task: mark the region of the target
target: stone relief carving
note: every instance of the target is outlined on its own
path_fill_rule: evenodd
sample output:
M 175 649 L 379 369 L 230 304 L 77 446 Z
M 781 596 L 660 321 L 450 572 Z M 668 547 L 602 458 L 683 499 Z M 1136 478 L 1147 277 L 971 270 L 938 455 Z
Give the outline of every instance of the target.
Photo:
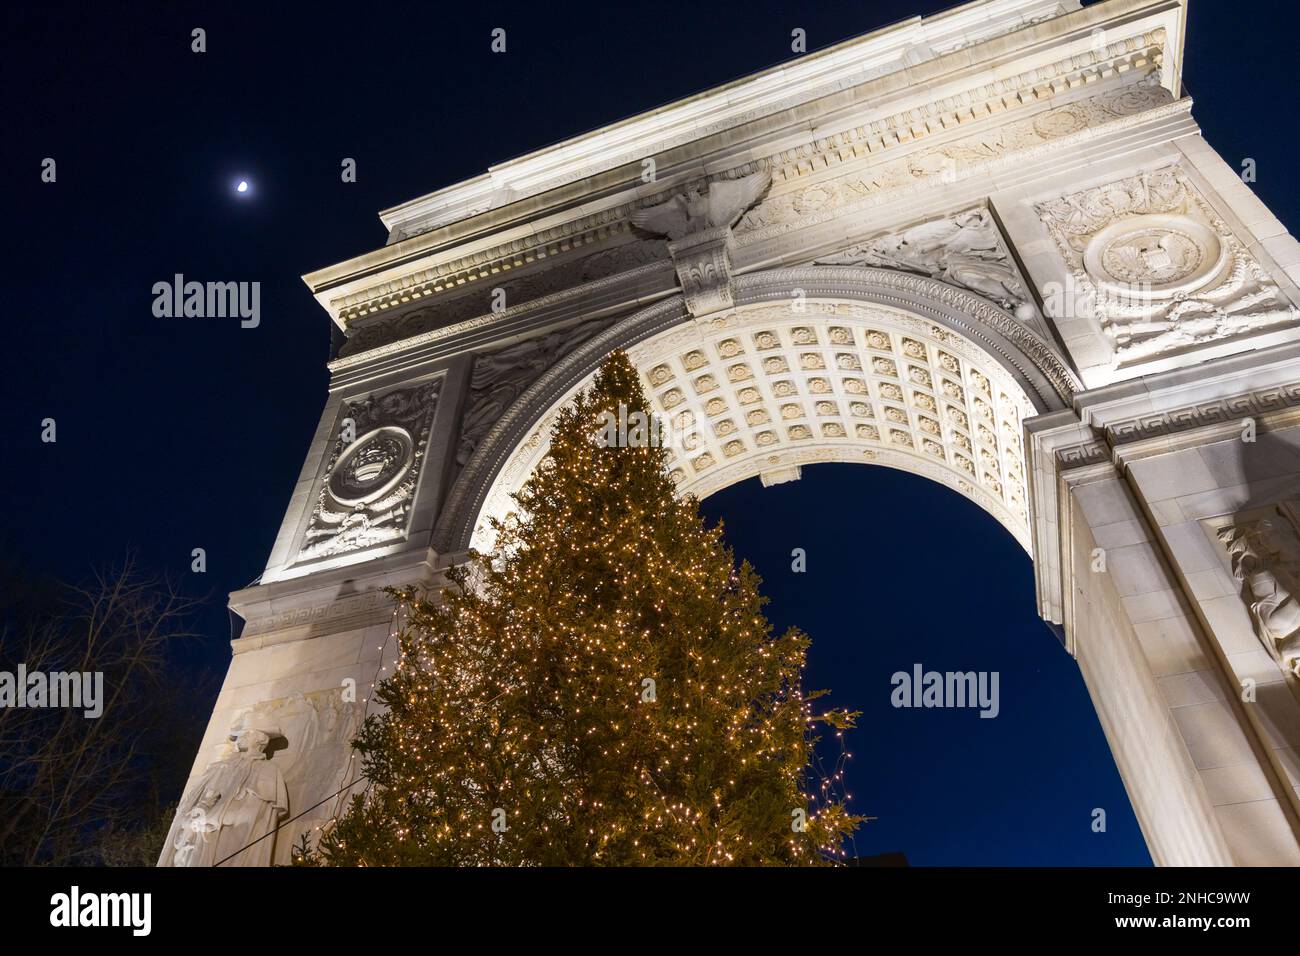
M 274 861 L 278 836 L 276 829 L 289 809 L 288 791 L 281 769 L 267 757 L 266 749 L 273 740 L 284 736 L 279 727 L 266 720 L 255 719 L 237 726 L 228 736 L 235 746 L 227 749 L 206 769 L 180 803 L 159 862 L 161 866 L 194 867 L 215 866 L 230 857 L 227 866 L 269 866 Z
M 526 388 L 561 357 L 608 326 L 610 320 L 598 319 L 542 335 L 475 358 L 466 410 L 462 421 L 456 456 L 457 465 L 462 468 L 470 459 L 485 434 Z
M 770 185 L 771 178 L 768 172 L 759 172 L 731 180 L 712 181 L 704 194 L 693 187 L 663 203 L 633 212 L 630 218 L 635 226 L 670 237 L 669 247 L 688 308 L 692 315 L 700 316 L 731 307 L 734 302 L 730 253 L 732 246 L 731 227 Z
M 816 264 L 839 265 L 863 265 L 894 269 L 926 275 L 987 297 L 1026 322 L 1036 319 L 1036 311 L 1014 265 L 990 212 L 984 208 L 974 208 L 950 217 L 933 220 L 899 232 L 875 238 L 832 255 L 816 260 Z
M 770 174 L 756 173 L 733 180 L 718 180 L 711 183 L 703 194 L 697 188 L 691 188 L 663 203 L 633 212 L 630 218 L 634 225 L 673 240 L 679 240 L 689 235 L 711 229 L 730 227 L 750 205 L 754 203 L 770 183 Z
M 1002 109 L 1010 95 L 1062 80 L 1072 88 L 1114 75 L 1119 63 L 1126 70 L 1158 68 L 1162 62 L 1167 35 L 1163 26 L 1148 31 L 1123 37 L 1044 66 L 968 88 L 917 108 L 875 120 L 865 126 L 817 138 L 808 144 L 792 147 L 758 163 L 782 180 L 788 167 L 797 167 L 812 162 L 819 165 L 841 161 L 843 147 L 856 141 L 888 139 L 892 131 L 908 129 L 918 118 L 931 119 L 976 107 L 972 115 L 984 115 L 991 103 Z M 818 92 L 805 94 L 800 100 L 778 100 L 721 121 L 692 126 L 664 139 L 659 148 L 667 149 L 762 118 L 845 88 L 845 80 L 834 81 Z M 643 150 L 609 156 L 598 163 L 568 168 L 560 175 L 537 185 L 536 191 L 541 192 L 630 163 L 637 163 L 645 156 Z M 865 70 L 852 84 L 897 71 L 902 59 Z M 945 53 L 986 41 L 986 36 L 949 47 L 936 48 L 934 52 Z M 403 237 L 434 229 L 441 221 L 417 224 Z M 1034 18 L 1014 28 L 1019 29 L 1038 20 Z
M 1091 300 L 1101 328 L 1112 346 L 1119 366 L 1294 323 L 1300 314 L 1200 194 L 1179 164 L 1042 203 L 1036 208 L 1059 249 L 1084 300 Z
M 326 477 L 310 519 L 298 561 L 308 561 L 398 540 L 404 537 L 441 384 L 440 379 L 386 392 L 344 405 L 340 419 L 351 419 L 354 440 L 345 444 L 341 429 L 326 467 Z
M 159 865 L 210 866 L 278 826 L 278 830 L 224 865 L 288 865 L 292 860 L 292 847 L 303 833 L 315 834 L 332 819 L 346 795 L 333 802 L 328 798 L 358 775 L 351 745 L 363 717 L 360 704 L 345 699 L 344 687 L 301 693 L 264 701 L 244 711 L 234 720 L 231 741 L 250 735 L 236 746 L 224 745 L 181 803 Z M 255 825 L 246 834 L 235 830 L 238 811 L 250 811 Z M 273 821 L 263 803 L 280 810 Z M 261 745 L 258 730 L 274 745 Z M 245 795 L 239 785 L 253 792 Z
M 1256 634 L 1265 647 L 1288 673 L 1300 677 L 1300 512 L 1295 504 L 1282 504 L 1271 509 L 1268 515 L 1221 528 L 1217 536 L 1228 552 L 1233 576 L 1241 587 L 1241 598 L 1246 605 Z
M 446 296 L 445 302 L 440 297 L 437 304 L 398 313 L 385 315 L 357 325 L 339 352 L 340 357 L 353 355 L 480 315 L 490 314 L 490 297 L 492 288 L 503 288 L 506 303 L 512 306 L 536 300 L 557 291 L 601 279 L 641 266 L 669 260 L 668 243 L 661 239 L 637 239 L 567 263 L 561 262 L 540 271 L 502 281 L 481 283 L 475 292 Z
M 772 194 L 739 219 L 734 231 L 743 243 L 773 238 L 797 226 L 811 225 L 843 215 L 857 204 L 868 204 L 889 194 L 890 200 L 915 189 L 932 187 L 935 180 L 950 182 L 1012 162 L 1023 162 L 1043 150 L 1058 148 L 1100 126 L 1123 122 L 1157 108 L 1184 109 L 1158 82 L 1158 74 L 1151 73 L 1134 84 L 1001 125 L 1002 126 L 857 169 L 838 178 L 822 180 L 795 191 Z

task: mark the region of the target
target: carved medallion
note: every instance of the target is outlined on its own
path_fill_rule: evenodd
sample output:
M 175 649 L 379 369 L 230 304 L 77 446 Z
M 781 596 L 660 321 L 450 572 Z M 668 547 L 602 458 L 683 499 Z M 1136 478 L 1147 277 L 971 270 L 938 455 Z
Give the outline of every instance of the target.
M 1181 166 L 1175 165 L 1055 199 L 1036 206 L 1081 293 L 1070 300 L 1089 303 L 1113 349 L 1113 366 L 1124 367 L 1230 339 L 1251 337 L 1298 321 L 1300 312 L 1195 187 Z
M 1132 297 L 1165 298 L 1193 291 L 1214 279 L 1226 263 L 1226 250 L 1213 231 L 1185 216 L 1154 215 L 1134 217 L 1117 222 L 1099 232 L 1089 243 L 1084 252 L 1084 267 L 1092 279 L 1108 291 Z
M 329 491 L 339 503 L 354 505 L 377 499 L 393 488 L 405 474 L 413 462 L 414 445 L 410 433 L 399 427 L 383 427 L 359 439 L 346 450 L 333 469 L 329 482 Z
M 1079 111 L 1068 108 L 1062 108 L 1049 111 L 1035 118 L 1033 122 L 1033 128 L 1041 136 L 1047 139 L 1051 139 L 1071 134 L 1087 127 L 1087 120 Z
M 298 561 L 308 561 L 398 541 L 404 538 L 441 384 L 440 380 L 398 389 L 345 404 L 340 419 L 351 421 L 358 438 L 347 443 L 341 433 L 326 465 L 324 480 L 307 528 Z

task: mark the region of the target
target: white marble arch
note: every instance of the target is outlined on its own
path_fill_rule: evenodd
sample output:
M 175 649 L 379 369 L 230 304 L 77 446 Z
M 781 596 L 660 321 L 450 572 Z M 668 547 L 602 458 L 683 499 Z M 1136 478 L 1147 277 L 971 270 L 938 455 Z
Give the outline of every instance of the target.
M 684 411 L 695 420 L 681 428 L 699 437 L 698 448 L 672 447 L 673 471 L 681 491 L 702 497 L 754 474 L 771 481 L 794 476 L 797 465 L 819 461 L 865 462 L 898 468 L 939 481 L 972 499 L 1005 526 L 1032 555 L 1025 457 L 1020 434 L 1023 421 L 1037 414 L 1065 408 L 1080 385 L 1054 346 L 1001 308 L 976 295 L 928 277 L 866 267 L 806 266 L 737 276 L 735 307 L 697 319 L 689 314 L 683 296 L 673 296 L 625 318 L 569 353 L 539 377 L 495 423 L 452 487 L 435 534 L 435 547 L 447 554 L 489 545 L 486 517 L 501 514 L 545 451 L 553 413 L 589 381 L 603 359 L 615 349 L 626 350 L 641 372 L 653 406 L 670 428 Z
M 862 462 L 893 467 L 945 483 L 980 505 L 1021 542 L 1033 559 L 1040 611 L 1076 658 L 1152 855 L 1160 865 L 1300 864 L 1300 842 L 1292 838 L 1291 732 L 1274 724 L 1293 720 L 1296 703 L 1266 674 L 1271 696 L 1267 708 L 1237 710 L 1221 674 L 1211 669 L 1167 673 L 1191 664 L 1169 664 L 1151 634 L 1181 633 L 1189 663 L 1197 662 L 1197 615 L 1172 586 L 1179 569 L 1139 517 L 1149 490 L 1123 482 L 1106 452 L 1093 453 L 1109 412 L 1096 411 L 1057 346 L 982 297 L 930 278 L 895 271 L 845 266 L 806 266 L 734 276 L 734 306 L 694 318 L 678 294 L 620 320 L 557 360 L 507 409 L 482 441 L 453 486 L 435 528 L 434 548 L 453 563 L 470 547 L 491 548 L 486 519 L 511 509 L 511 497 L 544 454 L 552 417 L 590 378 L 612 349 L 625 349 L 638 368 L 657 412 L 669 419 L 685 409 L 705 420 L 705 447 L 671 450 L 680 490 L 702 496 L 757 473 L 770 483 L 794 478 L 799 464 L 818 461 Z M 730 441 L 745 445 L 732 462 L 696 471 L 691 462 Z M 887 439 L 889 407 L 904 412 L 909 442 L 899 447 Z M 840 424 L 844 435 L 793 438 L 789 425 Z M 980 439 L 974 399 L 990 399 L 992 440 Z M 919 430 L 930 409 L 918 407 L 917 394 L 934 399 L 937 435 Z M 980 452 L 991 452 L 1002 487 L 990 486 Z M 975 477 L 953 466 L 963 450 L 979 461 Z M 785 400 L 802 407 L 800 416 L 784 420 L 777 411 Z M 1273 750 L 1264 758 L 1250 757 L 1253 735 Z M 894 363 L 898 375 L 875 374 L 876 358 Z M 854 418 L 851 402 L 871 405 L 871 418 Z M 814 413 L 820 400 L 838 406 L 825 420 Z M 826 379 L 830 391 L 816 394 L 808 387 L 815 376 Z M 879 386 L 897 382 L 903 395 L 892 401 Z M 1099 549 L 1116 565 L 1095 574 Z M 765 429 L 778 436 L 767 448 L 754 441 Z M 757 423 L 739 420 L 750 408 L 766 416 Z M 877 428 L 869 438 L 848 429 L 859 424 Z M 731 421 L 736 430 L 716 435 L 718 420 Z M 945 382 L 965 391 L 958 400 L 943 391 Z M 783 380 L 796 387 L 783 397 L 773 387 Z M 819 355 L 821 366 L 807 369 L 800 359 Z M 844 387 L 855 377 L 866 387 L 855 394 Z M 758 394 L 749 406 L 740 401 L 746 387 Z M 1189 679 L 1200 689 L 1195 697 L 1179 684 Z M 737 365 L 749 373 L 735 380 L 727 372 Z M 964 413 L 966 428 L 943 412 Z M 722 400 L 718 413 L 709 415 L 707 402 Z M 780 371 L 765 366 L 768 357 L 780 359 Z M 832 360 L 849 356 L 848 369 Z M 907 372 L 924 372 L 919 384 Z
M 385 585 L 438 585 L 544 452 L 549 417 L 615 347 L 627 349 L 670 427 L 689 412 L 696 444 L 672 449 L 680 490 L 704 495 L 748 475 L 788 481 L 806 460 L 872 461 L 941 480 L 992 513 L 1033 555 L 1039 608 L 1077 661 L 1154 860 L 1161 865 L 1300 865 L 1300 641 L 1292 601 L 1300 582 L 1300 245 L 1202 136 L 1181 80 L 1189 5 L 1173 0 L 976 0 L 937 16 L 900 23 L 520 158 L 382 213 L 389 243 L 303 277 L 348 342 L 330 365 L 330 392 L 260 582 L 231 595 L 231 608 L 245 623 L 190 780 L 197 782 L 245 718 L 381 678 L 395 658 Z M 345 729 L 330 736 L 280 720 L 291 749 L 280 753 L 294 813 L 335 790 L 348 757 Z M 654 210 L 704 198 L 710 215 L 687 236 Z M 348 454 L 339 427 L 351 418 L 363 447 Z

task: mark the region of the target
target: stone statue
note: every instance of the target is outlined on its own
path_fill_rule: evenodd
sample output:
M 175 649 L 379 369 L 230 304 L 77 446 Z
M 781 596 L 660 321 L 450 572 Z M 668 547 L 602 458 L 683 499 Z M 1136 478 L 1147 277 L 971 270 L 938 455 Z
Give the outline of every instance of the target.
M 1300 677 L 1300 605 L 1295 594 L 1283 579 L 1282 556 L 1274 538 L 1278 530 L 1273 519 L 1262 519 L 1224 528 L 1217 534 L 1228 550 L 1233 575 L 1242 587 L 1242 598 L 1247 606 L 1258 637 L 1287 670 Z
M 225 865 L 270 866 L 273 860 L 277 836 L 274 831 L 289 808 L 287 789 L 281 772 L 269 759 L 265 751 L 272 739 L 283 736 L 276 727 L 259 724 L 231 732 L 236 749 L 213 762 L 181 802 L 159 862 L 160 866 L 197 867 L 212 866 L 234 855 Z
M 762 171 L 733 179 L 712 181 L 705 192 L 692 188 L 658 205 L 634 211 L 629 218 L 637 227 L 668 237 L 668 246 L 688 312 L 697 317 L 733 307 L 734 297 L 731 251 L 733 243 L 732 228 L 751 205 L 755 203 L 771 183 L 771 173 Z

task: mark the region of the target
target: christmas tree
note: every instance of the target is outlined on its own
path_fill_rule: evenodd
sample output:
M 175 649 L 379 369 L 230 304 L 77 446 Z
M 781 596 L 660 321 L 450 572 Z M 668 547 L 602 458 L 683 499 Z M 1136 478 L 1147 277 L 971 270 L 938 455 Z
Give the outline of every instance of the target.
M 518 512 L 495 524 L 497 549 L 450 573 L 452 584 L 435 595 L 396 591 L 405 615 L 398 668 L 375 692 L 386 711 L 368 718 L 356 742 L 369 785 L 325 835 L 308 861 L 330 865 L 782 865 L 832 862 L 861 819 L 847 811 L 833 774 L 816 773 L 815 728 L 820 723 L 841 734 L 856 715 L 838 710 L 816 715 L 799 679 L 810 640 L 796 629 L 777 636 L 764 615 L 759 579 L 747 562 L 737 567 L 718 527 L 707 528 L 693 499 L 676 496 L 662 445 L 632 363 L 621 352 L 608 359 L 589 388 L 559 414 L 548 454 L 517 497 Z

